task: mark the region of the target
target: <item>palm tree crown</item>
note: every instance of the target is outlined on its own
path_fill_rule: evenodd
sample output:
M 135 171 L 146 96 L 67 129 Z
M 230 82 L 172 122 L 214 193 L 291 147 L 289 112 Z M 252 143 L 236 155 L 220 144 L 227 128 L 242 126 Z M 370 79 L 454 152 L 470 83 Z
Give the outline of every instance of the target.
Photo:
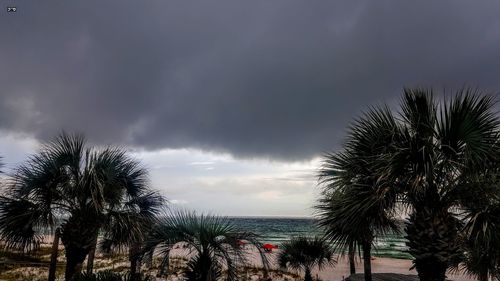
M 149 189 L 147 173 L 138 163 L 127 156 L 124 150 L 110 147 L 101 149 L 86 146 L 85 139 L 79 135 L 70 135 L 63 133 L 53 141 L 45 144 L 39 153 L 34 155 L 23 165 L 18 168 L 13 177 L 6 195 L 0 198 L 0 233 L 6 239 L 9 246 L 26 249 L 37 247 L 41 239 L 40 230 L 48 228 L 54 230 L 60 223 L 61 239 L 65 247 L 67 260 L 66 279 L 70 280 L 80 269 L 83 261 L 96 240 L 98 234 L 101 230 L 104 236 L 118 244 L 124 244 L 138 239 L 142 235 L 143 225 L 153 220 L 162 202 L 161 196 Z

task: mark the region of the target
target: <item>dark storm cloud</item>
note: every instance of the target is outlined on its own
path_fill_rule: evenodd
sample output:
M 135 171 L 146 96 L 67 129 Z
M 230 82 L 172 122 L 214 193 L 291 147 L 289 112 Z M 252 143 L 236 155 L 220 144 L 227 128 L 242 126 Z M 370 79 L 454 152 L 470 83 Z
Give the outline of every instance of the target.
M 33 134 L 42 140 L 63 129 L 85 132 L 91 140 L 100 143 L 121 143 L 150 149 L 188 147 L 229 152 L 237 156 L 298 159 L 310 157 L 338 144 L 349 121 L 369 104 L 397 99 L 402 86 L 420 85 L 442 87 L 458 87 L 466 84 L 490 90 L 500 90 L 500 1 L 494 1 L 277 1 L 15 1 L 19 11 L 14 15 L 2 11 L 0 15 L 0 130 Z

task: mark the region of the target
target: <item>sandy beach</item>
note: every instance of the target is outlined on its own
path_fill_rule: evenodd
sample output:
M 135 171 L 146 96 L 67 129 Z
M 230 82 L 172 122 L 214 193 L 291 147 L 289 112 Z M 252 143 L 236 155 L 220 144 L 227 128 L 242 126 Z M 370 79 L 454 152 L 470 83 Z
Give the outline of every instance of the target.
M 372 260 L 372 273 L 391 273 L 408 274 L 417 275 L 416 270 L 409 270 L 412 265 L 412 261 L 410 260 L 386 258 L 374 257 Z M 323 281 L 332 280 L 342 280 L 349 276 L 349 266 L 347 258 L 339 258 L 338 263 L 333 267 L 325 268 L 322 270 L 315 269 L 313 274 L 317 274 Z M 450 271 L 447 275 L 448 280 L 465 281 L 469 281 L 476 280 L 463 274 L 452 274 Z M 363 262 L 357 259 L 356 273 L 363 273 Z
M 372 273 L 391 273 L 417 275 L 416 270 L 409 270 L 412 265 L 412 260 L 377 257 L 372 257 Z M 321 269 L 313 268 L 313 276 L 319 278 L 324 281 L 339 281 L 343 280 L 349 276 L 349 266 L 347 258 L 336 256 L 337 261 L 333 266 L 329 266 Z M 97 265 L 95 270 L 110 269 L 120 267 L 126 269 L 129 265 L 125 256 L 114 258 L 104 257 L 99 252 L 96 257 L 96 264 L 108 264 L 104 269 Z M 247 247 L 247 265 L 253 267 L 262 267 L 262 263 L 259 255 L 257 249 L 253 248 Z M 188 257 L 189 253 L 187 249 L 183 249 L 180 244 L 171 251 L 171 258 L 182 257 Z M 276 260 L 279 250 L 273 250 L 273 253 L 265 253 L 272 269 L 281 270 L 277 264 Z M 464 281 L 471 281 L 475 279 L 463 274 L 449 272 L 447 276 L 449 280 Z M 363 265 L 362 260 L 358 258 L 356 261 L 356 273 L 363 273 Z M 38 272 L 42 275 L 46 275 L 47 269 L 43 268 L 25 268 L 25 270 Z M 43 247 L 49 247 L 52 238 L 48 234 L 44 239 Z M 182 280 L 177 276 L 171 276 L 167 279 L 159 278 L 157 280 L 175 281 Z M 276 277 L 272 279 L 278 281 L 285 280 L 291 280 L 293 279 L 280 278 Z M 60 262 L 64 262 L 64 256 L 60 255 L 58 259 Z M 301 275 L 303 273 L 286 270 Z M 148 271 L 147 268 L 143 268 L 143 271 Z M 59 250 L 63 250 L 62 244 Z M 111 260 L 117 260 L 112 262 Z
M 416 270 L 409 270 L 412 266 L 412 261 L 410 260 L 389 258 L 373 257 L 372 260 L 372 273 L 395 273 L 409 275 L 417 275 Z M 313 271 L 313 276 L 318 277 L 324 281 L 340 281 L 346 278 L 350 275 L 349 270 L 349 264 L 346 257 L 336 256 L 337 261 L 335 265 L 326 267 L 321 269 L 315 268 Z M 257 249 L 248 249 L 248 262 L 254 266 L 262 266 L 262 265 Z M 461 281 L 471 281 L 475 279 L 463 274 L 448 272 L 447 277 L 448 280 Z M 265 254 L 269 261 L 272 269 L 279 269 L 276 260 L 279 250 L 275 250 L 271 253 L 267 253 Z M 356 261 L 356 273 L 363 273 L 363 262 L 358 258 Z M 187 254 L 178 248 L 172 252 L 172 256 L 184 256 Z

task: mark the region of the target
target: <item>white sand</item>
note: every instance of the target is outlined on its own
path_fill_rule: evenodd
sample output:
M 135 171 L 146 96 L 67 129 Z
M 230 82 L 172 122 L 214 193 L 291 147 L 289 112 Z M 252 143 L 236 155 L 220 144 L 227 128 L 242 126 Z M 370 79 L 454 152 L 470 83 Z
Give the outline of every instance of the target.
M 412 266 L 412 260 L 373 257 L 371 263 L 373 273 L 393 273 L 417 275 L 416 270 L 409 270 Z M 313 271 L 313 275 L 318 277 L 324 281 L 340 281 L 349 276 L 349 264 L 347 258 L 341 257 L 337 257 L 337 263 L 333 266 L 324 267 L 320 271 L 317 267 Z M 446 277 L 450 280 L 463 281 L 471 281 L 475 279 L 460 273 L 454 273 L 449 272 Z M 278 253 L 276 249 L 273 253 L 265 253 L 273 268 L 278 268 L 276 261 L 277 253 Z M 255 265 L 259 266 L 261 263 L 256 250 L 252 250 L 249 256 L 249 260 Z M 363 273 L 363 261 L 357 258 L 356 273 Z
M 372 273 L 384 273 L 417 274 L 416 270 L 408 270 L 412 265 L 412 261 L 408 260 L 388 258 L 382 258 L 376 257 L 372 259 Z M 349 276 L 349 266 L 347 258 L 338 257 L 337 263 L 333 266 L 329 266 L 320 270 L 316 268 L 313 271 L 314 276 L 317 276 L 324 281 L 340 281 Z M 258 252 L 256 249 L 248 249 L 248 262 L 254 266 L 262 266 Z M 465 281 L 471 281 L 475 279 L 460 273 L 447 273 L 448 280 Z M 277 254 L 279 250 L 275 250 L 271 253 L 265 253 L 273 269 L 278 269 L 276 261 Z M 176 249 L 171 252 L 171 256 L 185 256 L 189 255 L 187 249 Z M 357 258 L 356 271 L 358 273 L 363 273 L 363 264 L 361 260 Z M 45 246 L 49 246 L 52 242 L 52 237 L 46 236 L 44 240 Z M 59 257 L 60 262 L 64 257 Z M 60 243 L 59 248 L 63 247 Z

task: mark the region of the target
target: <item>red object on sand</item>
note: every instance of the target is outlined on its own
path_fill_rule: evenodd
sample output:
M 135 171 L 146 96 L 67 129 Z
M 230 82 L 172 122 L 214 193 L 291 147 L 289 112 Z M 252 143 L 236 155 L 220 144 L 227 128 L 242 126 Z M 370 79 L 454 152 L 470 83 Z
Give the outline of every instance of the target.
M 270 252 L 274 249 L 276 249 L 279 247 L 277 246 L 272 244 L 266 243 L 268 244 L 264 244 L 262 247 L 265 251 Z

